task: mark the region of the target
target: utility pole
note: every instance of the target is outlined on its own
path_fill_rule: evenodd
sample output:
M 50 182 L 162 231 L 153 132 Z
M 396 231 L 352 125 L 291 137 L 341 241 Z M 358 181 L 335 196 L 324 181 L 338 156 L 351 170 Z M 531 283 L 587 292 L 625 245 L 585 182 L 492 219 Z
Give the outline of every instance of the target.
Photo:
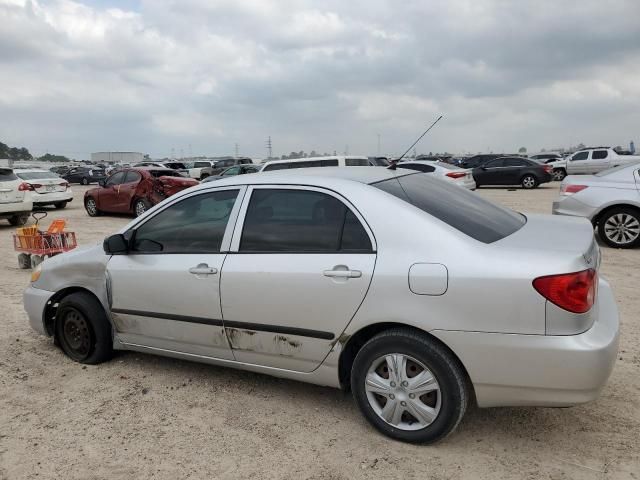
M 266 143 L 266 145 L 268 152 L 268 157 L 269 159 L 272 158 L 272 141 L 270 135 Z
M 240 155 L 238 154 L 239 148 L 238 143 L 235 143 L 235 156 L 236 158 Z

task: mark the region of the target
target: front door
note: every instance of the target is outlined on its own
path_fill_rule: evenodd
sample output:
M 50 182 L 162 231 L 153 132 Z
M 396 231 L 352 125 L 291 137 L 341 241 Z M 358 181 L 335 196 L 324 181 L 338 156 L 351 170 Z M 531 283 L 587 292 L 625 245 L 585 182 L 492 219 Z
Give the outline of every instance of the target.
M 99 190 L 98 199 L 98 208 L 103 211 L 108 212 L 117 212 L 119 211 L 117 207 L 119 190 L 121 185 L 125 178 L 126 173 L 123 171 L 119 171 L 107 178 L 105 182 L 104 187 Z
M 589 151 L 582 151 L 574 154 L 568 159 L 567 164 L 567 174 L 587 174 L 590 172 L 589 161 Z
M 228 247 L 234 222 L 239 206 L 236 202 L 242 189 L 234 187 L 205 192 L 197 192 L 170 205 L 128 232 L 131 237 L 131 251 L 127 255 L 112 255 L 107 267 L 111 288 L 111 310 L 118 339 L 123 343 L 224 359 L 233 359 L 223 328 L 219 291 L 220 274 Z
M 231 248 L 223 267 L 221 281 L 222 310 L 226 332 L 237 361 L 307 372 L 314 370 L 324 359 L 363 301 L 372 277 L 376 257 L 373 238 L 353 208 L 333 193 L 309 187 L 261 187 L 252 188 L 249 201 L 243 205 Z
M 114 200 L 113 209 L 118 212 L 125 213 L 131 212 L 133 199 L 138 185 L 142 178 L 141 174 L 138 171 L 130 170 L 125 172 L 125 176 L 121 183 L 115 189 L 117 193 Z
M 504 166 L 504 161 L 501 159 L 493 159 L 481 166 L 477 167 L 473 169 L 473 175 L 475 180 L 478 185 L 500 185 L 504 184 L 503 172 Z

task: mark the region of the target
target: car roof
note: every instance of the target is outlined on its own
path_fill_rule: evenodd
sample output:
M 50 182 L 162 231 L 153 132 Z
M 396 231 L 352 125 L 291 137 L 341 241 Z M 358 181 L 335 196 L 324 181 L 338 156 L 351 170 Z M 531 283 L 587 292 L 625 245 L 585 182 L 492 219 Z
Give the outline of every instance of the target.
M 295 169 L 278 170 L 267 172 L 261 172 L 253 174 L 239 175 L 221 179 L 213 183 L 216 187 L 222 186 L 256 184 L 273 184 L 310 185 L 331 188 L 338 183 L 346 184 L 353 182 L 363 184 L 371 184 L 393 178 L 420 173 L 407 169 L 392 170 L 388 168 L 365 166 L 358 167 L 315 167 Z M 210 188 L 212 183 L 208 182 L 201 185 Z M 193 188 L 197 189 L 202 187 L 194 186 Z
M 272 160 L 265 162 L 265 164 L 288 163 L 300 162 L 309 161 L 317 161 L 335 159 L 363 159 L 368 160 L 369 158 L 365 156 L 359 156 L 351 155 L 353 156 L 335 155 L 330 156 L 308 157 L 292 159 Z
M 19 173 L 37 172 L 54 173 L 50 171 L 50 170 L 38 168 L 15 168 L 17 169 L 13 169 L 13 171 Z

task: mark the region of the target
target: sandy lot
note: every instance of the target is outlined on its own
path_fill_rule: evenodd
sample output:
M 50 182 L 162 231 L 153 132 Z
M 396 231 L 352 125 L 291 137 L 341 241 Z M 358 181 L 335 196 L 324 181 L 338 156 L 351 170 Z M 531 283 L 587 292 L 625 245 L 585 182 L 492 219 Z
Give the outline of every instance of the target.
M 351 397 L 335 390 L 248 373 L 141 354 L 121 353 L 112 361 L 98 366 L 83 366 L 66 359 L 49 339 L 36 335 L 29 327 L 22 306 L 21 292 L 28 282 L 29 272 L 19 270 L 11 241 L 12 227 L 0 220 L 0 442 L 0 479 L 261 478 L 313 479 L 392 478 L 475 479 L 527 478 L 532 479 L 640 479 L 640 250 L 620 251 L 603 247 L 603 275 L 611 281 L 620 307 L 622 336 L 619 357 L 613 375 L 598 402 L 567 409 L 517 408 L 471 409 L 456 432 L 441 444 L 429 447 L 414 446 L 392 441 L 375 432 L 361 417 Z M 81 204 L 83 187 L 74 187 L 77 199 L 65 210 L 50 215 L 67 219 L 69 227 L 78 233 L 80 244 L 96 243 L 129 220 L 121 217 L 88 218 Z M 555 183 L 530 192 L 483 188 L 479 194 L 524 212 L 549 212 L 558 187 Z

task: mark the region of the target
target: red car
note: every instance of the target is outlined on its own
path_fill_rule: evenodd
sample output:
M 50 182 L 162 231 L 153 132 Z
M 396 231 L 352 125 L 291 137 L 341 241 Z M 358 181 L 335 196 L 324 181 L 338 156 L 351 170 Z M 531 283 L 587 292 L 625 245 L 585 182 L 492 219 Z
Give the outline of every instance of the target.
M 89 216 L 97 216 L 104 212 L 117 213 L 132 213 L 138 216 L 157 203 L 182 190 L 198 184 L 197 180 L 184 177 L 174 170 L 154 167 L 139 167 L 118 170 L 104 180 L 100 182 L 100 186 L 86 191 L 84 197 L 84 205 Z

